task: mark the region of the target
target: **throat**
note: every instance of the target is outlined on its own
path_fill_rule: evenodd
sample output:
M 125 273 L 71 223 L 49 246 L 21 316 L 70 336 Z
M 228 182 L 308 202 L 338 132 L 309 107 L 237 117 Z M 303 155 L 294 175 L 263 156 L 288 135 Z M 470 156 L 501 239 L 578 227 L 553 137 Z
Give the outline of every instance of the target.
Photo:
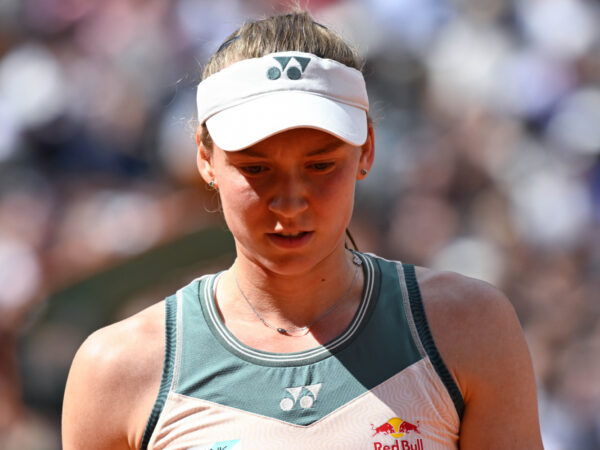
M 306 350 L 333 340 L 347 329 L 354 318 L 361 301 L 363 278 L 360 258 L 356 255 L 349 263 L 341 277 L 325 277 L 321 275 L 314 277 L 312 284 L 316 289 L 305 289 L 303 284 L 287 284 L 282 290 L 275 290 L 273 282 L 267 289 L 261 284 L 240 276 L 236 263 L 221 278 L 215 290 L 215 300 L 224 324 L 235 337 L 246 345 L 259 350 L 275 352 L 292 352 Z M 340 285 L 346 289 L 340 291 Z

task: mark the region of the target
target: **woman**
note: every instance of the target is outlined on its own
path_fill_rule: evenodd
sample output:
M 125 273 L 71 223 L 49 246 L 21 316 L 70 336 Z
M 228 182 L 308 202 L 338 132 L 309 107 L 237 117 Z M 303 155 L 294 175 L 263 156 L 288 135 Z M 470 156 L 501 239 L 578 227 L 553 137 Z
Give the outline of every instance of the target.
M 368 115 L 368 100 L 357 54 L 335 34 L 300 11 L 247 24 L 231 35 L 210 60 L 198 89 L 198 168 L 203 179 L 219 193 L 225 218 L 235 240 L 237 258 L 229 270 L 197 279 L 170 298 L 124 321 L 96 332 L 83 344 L 73 363 L 65 394 L 63 433 L 64 448 L 159 448 L 238 449 L 325 448 L 423 449 L 541 448 L 534 381 L 529 354 L 516 317 L 506 297 L 485 283 L 449 273 L 438 273 L 346 249 L 345 233 L 352 214 L 355 183 L 367 177 L 374 158 L 374 135 Z

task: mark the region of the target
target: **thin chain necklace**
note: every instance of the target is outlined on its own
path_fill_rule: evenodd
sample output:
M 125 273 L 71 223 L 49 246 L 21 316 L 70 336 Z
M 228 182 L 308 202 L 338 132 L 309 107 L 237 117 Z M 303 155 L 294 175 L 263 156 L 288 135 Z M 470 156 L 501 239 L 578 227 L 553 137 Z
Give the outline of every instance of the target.
M 303 327 L 296 327 L 293 335 L 290 329 L 275 326 L 266 321 L 254 307 L 241 288 L 237 276 L 237 271 L 234 271 L 234 276 L 237 287 L 246 302 L 257 317 L 265 326 L 280 333 L 280 334 L 292 337 L 301 337 L 306 335 L 312 326 L 324 318 L 336 309 L 349 295 L 354 285 L 358 274 L 358 270 L 362 263 L 362 260 L 355 254 L 353 257 L 353 261 L 355 268 L 353 278 L 349 287 L 342 297 L 338 300 L 327 310 L 307 325 Z

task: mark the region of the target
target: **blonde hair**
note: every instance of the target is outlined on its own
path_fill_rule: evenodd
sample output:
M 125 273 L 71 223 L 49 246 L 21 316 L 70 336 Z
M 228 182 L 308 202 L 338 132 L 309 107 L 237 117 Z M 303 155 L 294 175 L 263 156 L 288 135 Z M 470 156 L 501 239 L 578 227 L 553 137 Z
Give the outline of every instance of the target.
M 219 49 L 212 55 L 204 69 L 202 80 L 236 62 L 246 59 L 262 57 L 271 53 L 285 51 L 297 51 L 314 54 L 319 57 L 335 60 L 341 63 L 361 71 L 364 63 L 357 50 L 344 41 L 338 34 L 323 25 L 316 23 L 307 11 L 298 10 L 287 14 L 278 15 L 259 20 L 247 22 L 236 31 L 227 37 Z M 212 150 L 213 143 L 206 125 L 202 123 L 201 140 L 204 146 L 208 151 Z

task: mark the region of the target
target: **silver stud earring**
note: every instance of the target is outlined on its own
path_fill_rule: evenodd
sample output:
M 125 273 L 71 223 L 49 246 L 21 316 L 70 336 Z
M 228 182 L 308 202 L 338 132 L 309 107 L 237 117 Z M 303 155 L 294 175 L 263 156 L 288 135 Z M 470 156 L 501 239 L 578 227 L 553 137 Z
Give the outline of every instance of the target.
M 214 186 L 214 181 L 211 180 L 209 183 L 209 187 L 213 188 Z
M 366 169 L 361 169 L 360 173 L 364 176 L 365 175 L 368 173 Z

